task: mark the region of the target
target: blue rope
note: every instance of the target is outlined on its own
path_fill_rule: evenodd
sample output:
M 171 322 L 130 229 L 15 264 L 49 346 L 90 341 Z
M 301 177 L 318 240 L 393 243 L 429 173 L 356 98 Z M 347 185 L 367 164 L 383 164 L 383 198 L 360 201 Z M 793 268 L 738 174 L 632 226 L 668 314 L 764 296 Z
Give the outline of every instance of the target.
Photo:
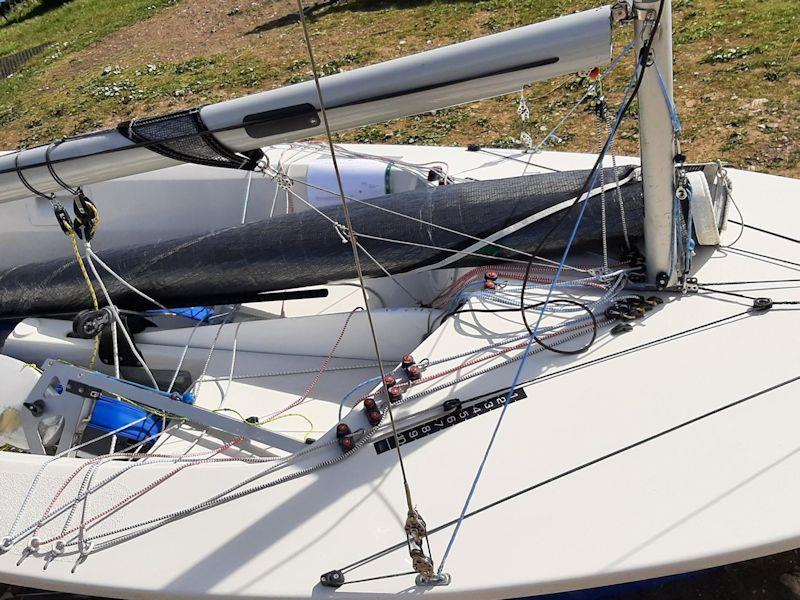
M 342 421 L 342 413 L 344 404 L 349 397 L 359 389 L 366 385 L 380 381 L 381 377 L 374 377 L 358 384 L 349 391 L 341 400 L 339 404 L 338 415 L 338 421 Z
M 671 99 L 664 79 L 656 63 L 652 63 L 656 71 L 660 87 L 667 107 L 670 114 L 670 118 L 672 122 L 673 129 L 676 136 L 680 136 L 682 130 L 682 126 L 674 103 Z
M 594 169 L 586 198 L 583 202 L 571 234 L 551 283 L 545 300 L 542 306 L 510 388 L 504 400 L 501 411 L 463 506 L 440 563 L 437 573 L 441 577 L 444 569 L 445 563 L 451 551 L 483 472 L 487 460 L 493 446 L 512 396 L 517 388 L 528 357 L 529 352 L 535 338 L 544 314 L 565 264 L 590 199 L 589 194 L 595 186 L 602 167 L 602 155 Z M 602 154 L 606 152 L 610 141 L 615 136 L 624 115 L 619 112 L 610 133 Z M 624 95 L 622 107 L 626 101 L 637 79 L 640 68 L 638 64 Z

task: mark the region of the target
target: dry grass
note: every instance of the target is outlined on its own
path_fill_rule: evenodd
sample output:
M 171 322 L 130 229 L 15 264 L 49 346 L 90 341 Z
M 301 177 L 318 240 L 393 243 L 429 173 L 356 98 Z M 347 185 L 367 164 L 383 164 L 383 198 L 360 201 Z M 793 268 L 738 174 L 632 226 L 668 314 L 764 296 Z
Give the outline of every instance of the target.
M 184 0 L 160 10 L 142 10 L 143 0 L 118 0 L 113 4 L 126 15 L 126 27 L 116 26 L 113 14 L 99 15 L 106 33 L 86 43 L 74 42 L 75 33 L 56 30 L 69 21 L 62 11 L 97 9 L 111 0 L 76 0 L 68 5 L 0 30 L 0 48 L 18 48 L 25 44 L 12 44 L 15 28 L 36 26 L 35 31 L 56 41 L 62 35 L 74 41 L 32 61 L 20 75 L 0 83 L 0 148 L 41 143 L 54 138 L 114 124 L 131 116 L 170 111 L 300 81 L 310 76 L 298 24 L 291 17 L 294 1 Z M 676 0 L 676 99 L 684 124 L 684 148 L 691 160 L 723 159 L 743 167 L 800 177 L 800 7 L 795 0 Z M 588 0 L 342 0 L 313 14 L 311 28 L 317 52 L 327 74 L 537 21 L 598 4 Z M 394 143 L 516 145 L 522 125 L 517 116 L 515 95 L 342 133 L 339 140 Z M 540 83 L 525 91 L 533 114 L 527 128 L 535 140 L 583 93 L 575 80 Z M 559 150 L 594 150 L 594 120 L 586 113 L 567 123 Z M 621 152 L 638 152 L 635 120 L 630 120 L 621 133 Z M 609 98 L 617 98 L 631 69 L 622 68 L 608 83 Z M 631 37 L 628 28 L 619 31 L 618 49 Z M 29 0 L 32 11 L 38 0 Z

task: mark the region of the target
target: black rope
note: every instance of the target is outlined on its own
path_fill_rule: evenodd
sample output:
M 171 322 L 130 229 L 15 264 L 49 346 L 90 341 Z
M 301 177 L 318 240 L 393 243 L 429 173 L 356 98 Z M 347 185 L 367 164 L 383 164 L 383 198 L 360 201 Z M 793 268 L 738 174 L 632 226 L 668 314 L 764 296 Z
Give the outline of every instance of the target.
M 698 289 L 714 293 L 737 297 L 752 301 L 758 300 L 757 297 L 750 296 L 735 292 L 713 289 L 707 285 L 699 285 Z M 800 304 L 800 301 L 793 301 L 772 301 L 772 305 L 795 305 Z
M 800 376 L 791 379 L 719 408 L 684 422 L 580 465 L 506 496 L 465 514 L 464 520 L 498 505 L 617 455 L 715 414 L 747 401 L 768 392 L 798 380 Z M 537 377 L 521 384 L 520 387 L 537 383 L 578 369 L 587 367 L 687 335 L 707 328 L 716 326 L 751 313 L 751 309 L 712 321 L 602 357 Z M 402 542 L 384 549 L 339 569 L 342 573 L 350 571 L 397 550 L 406 544 Z M 453 519 L 427 531 L 429 535 L 434 534 L 455 524 L 459 519 Z
M 550 300 L 550 304 L 569 304 L 577 306 L 587 312 L 592 322 L 592 334 L 590 340 L 581 348 L 573 350 L 563 350 L 549 345 L 545 343 L 537 336 L 533 336 L 533 339 L 540 345 L 546 349 L 555 353 L 565 355 L 575 355 L 583 353 L 591 347 L 597 338 L 598 330 L 598 325 L 597 318 L 589 307 L 577 301 L 569 299 L 556 299 Z M 546 302 L 539 302 L 534 308 L 544 304 Z
M 751 255 L 756 257 L 763 258 L 780 262 L 785 263 L 789 265 L 800 267 L 800 263 L 777 257 L 769 255 L 763 254 L 748 250 L 746 250 L 736 247 L 727 247 L 726 249 L 733 251 L 742 253 L 746 255 Z
M 800 244 L 800 240 L 778 233 L 758 227 L 741 222 L 729 218 L 729 222 L 739 225 L 744 228 L 750 229 L 788 241 Z
M 711 288 L 704 285 L 698 285 L 698 289 L 710 292 L 715 293 L 737 297 L 748 300 L 753 301 L 757 298 L 730 291 L 722 290 L 716 290 Z
M 418 573 L 415 571 L 409 571 L 405 572 L 391 574 L 372 577 L 359 579 L 350 581 L 346 581 L 340 585 L 343 585 L 361 583 L 392 578 L 397 577 L 415 575 Z
M 508 160 L 526 165 L 543 169 L 553 172 L 563 172 L 558 169 L 535 163 L 518 158 L 514 155 L 507 155 L 487 150 L 482 147 L 478 147 L 477 151 L 493 156 L 498 157 L 504 160 Z
M 592 322 L 592 335 L 590 341 L 584 346 L 576 350 L 564 350 L 553 347 L 546 344 L 538 337 L 534 335 L 534 340 L 546 349 L 559 354 L 572 355 L 583 353 L 591 347 L 595 341 L 598 334 L 599 325 L 596 317 L 590 308 L 586 305 L 580 302 L 569 299 L 551 299 L 548 303 L 567 304 L 572 304 L 579 307 L 587 312 Z M 511 312 L 518 312 L 533 309 L 542 306 L 546 302 L 538 302 L 523 307 L 501 308 L 492 309 L 486 308 L 480 308 L 462 307 L 445 316 L 442 320 L 442 324 L 448 318 L 457 314 L 464 313 L 490 313 L 488 314 Z
M 713 416 L 800 380 L 800 374 L 789 379 L 717 408 L 685 421 L 596 458 L 524 488 L 479 508 L 466 514 L 464 518 L 468 518 L 547 485 L 614 457 Z M 372 555 L 353 565 L 362 566 L 403 546 L 400 544 L 386 549 Z M 455 524 L 459 519 L 453 519 L 430 530 L 428 534 L 434 534 Z M 352 571 L 351 566 L 344 568 Z
M 53 200 L 55 194 L 46 194 L 34 188 L 26 179 L 22 172 L 24 168 L 30 168 L 26 167 L 20 168 L 19 163 L 19 152 L 14 157 L 15 171 L 20 181 L 33 195 L 51 201 Z
M 795 283 L 800 282 L 800 279 L 776 279 L 774 280 L 764 280 L 742 281 L 719 282 L 715 282 L 709 283 L 704 282 L 704 286 L 716 286 L 737 285 L 760 284 L 787 283 Z
M 45 161 L 49 172 L 54 181 L 64 189 L 73 195 L 78 197 L 79 189 L 73 188 L 66 183 L 55 171 L 50 155 L 52 149 L 64 140 L 59 140 L 59 141 L 49 144 L 46 149 L 45 154 Z
M 547 232 L 537 245 L 536 249 L 531 253 L 531 257 L 528 261 L 520 295 L 520 310 L 525 327 L 532 336 L 534 332 L 529 324 L 524 308 L 527 282 L 533 262 L 533 257 L 539 254 L 547 239 L 561 226 L 584 195 L 588 193 L 596 172 L 602 165 L 603 160 L 617 131 L 612 128 L 599 154 L 580 191 L 572 204 L 563 211 L 561 216 Z M 636 82 L 629 96 L 619 111 L 618 124 L 621 124 L 622 120 L 629 109 L 638 92 L 643 80 L 645 71 L 648 66 L 652 45 L 662 17 L 665 0 L 661 0 L 657 14 L 649 38 L 641 50 L 638 58 L 639 74 Z

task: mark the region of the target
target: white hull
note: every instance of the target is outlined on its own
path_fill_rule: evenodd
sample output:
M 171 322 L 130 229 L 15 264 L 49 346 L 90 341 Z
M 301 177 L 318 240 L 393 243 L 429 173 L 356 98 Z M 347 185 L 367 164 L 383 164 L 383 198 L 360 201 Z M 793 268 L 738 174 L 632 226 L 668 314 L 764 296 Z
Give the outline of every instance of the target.
M 452 598 L 508 598 L 579 589 L 669 575 L 766 555 L 800 546 L 797 421 L 799 380 L 514 497 L 465 520 L 446 567 L 453 582 L 423 593 Z M 470 507 L 476 510 L 717 408 L 798 376 L 797 309 L 777 306 L 762 314 L 747 313 L 750 300 L 704 292 L 682 296 L 662 294 L 666 302 L 621 336 L 611 336 L 605 328 L 589 352 L 579 356 L 533 355 L 521 375 L 526 397 L 510 405 Z M 29 556 L 18 566 L 24 542 L 0 557 L 0 582 L 112 597 L 374 598 L 421 592 L 411 575 L 349 584 L 335 590 L 318 585 L 319 576 L 404 541 L 405 501 L 395 452 L 377 453 L 371 443 L 342 462 L 310 475 L 193 515 L 116 546 L 92 554 L 72 573 L 75 556 L 58 557 L 43 570 L 43 557 Z M 360 303 L 358 289 L 333 286 L 331 299 L 251 307 L 282 318 L 241 324 L 236 372 L 248 373 L 318 367 L 351 308 Z M 403 446 L 403 455 L 416 504 L 431 529 L 457 518 L 500 411 L 492 411 Z M 419 359 L 453 355 L 524 330 L 516 314 L 465 313 L 449 319 L 420 343 L 427 322 L 437 314 L 423 309 L 396 310 L 411 304 L 388 280 L 373 282 L 387 309 L 375 308 L 378 331 L 393 339 L 384 350 L 391 363 L 408 351 Z M 195 465 L 155 488 L 91 530 L 97 534 L 192 505 L 264 469 L 263 465 L 232 464 Z M 797 244 L 748 229 L 733 249 L 701 248 L 693 266 L 700 283 L 794 279 L 799 267 L 742 254 L 736 248 L 796 261 Z M 799 181 L 729 170 L 745 223 L 800 238 Z M 524 164 L 462 149 L 375 147 L 369 151 L 414 161 L 447 160 L 453 174 L 492 179 L 522 174 Z M 304 390 L 311 375 L 234 381 L 224 404 L 245 414 L 286 404 Z M 328 374 L 303 408 L 319 439 L 336 423 L 337 401 L 352 385 L 374 375 L 374 367 Z M 1 533 L 8 530 L 43 457 L 2 453 L 0 457 Z M 399 407 L 399 420 L 451 398 L 466 400 L 507 390 L 518 365 L 513 363 Z M 153 464 L 134 469 L 91 497 L 88 513 L 94 515 L 174 468 L 172 464 Z M 235 324 L 229 324 L 206 374 L 223 380 L 205 384 L 197 402 L 216 408 L 231 365 Z M 22 519 L 26 524 L 39 516 L 65 478 L 84 460 L 69 458 L 49 465 Z M 154 331 L 139 337 L 147 362 L 174 367 L 187 333 Z M 18 353 L 52 351 L 52 322 L 21 325 L 6 346 Z M 350 581 L 411 570 L 405 545 L 345 574 Z M 358 323 L 345 337 L 335 365 L 362 365 L 373 357 L 367 331 Z M 723 289 L 780 301 L 800 298 L 798 283 L 727 286 Z M 453 272 L 410 274 L 401 279 L 415 293 L 424 294 L 448 284 Z M 533 156 L 533 162 L 561 169 L 590 168 L 593 156 L 547 153 Z M 453 528 L 447 527 L 429 537 L 435 562 L 441 557 Z M 89 357 L 91 343 L 60 338 L 74 361 Z M 188 431 L 163 445 L 163 452 L 186 452 L 196 434 Z M 301 439 L 303 426 L 288 419 L 268 426 Z M 198 349 L 188 364 L 196 371 L 206 353 Z M 209 330 L 194 344 L 207 349 L 214 332 Z M 116 463 L 100 467 L 98 479 L 122 467 Z M 722 243 L 733 241 L 740 228 L 731 224 Z M 698 327 L 696 332 L 657 341 Z M 480 367 L 465 366 L 460 377 Z M 358 411 L 347 418 L 358 424 Z

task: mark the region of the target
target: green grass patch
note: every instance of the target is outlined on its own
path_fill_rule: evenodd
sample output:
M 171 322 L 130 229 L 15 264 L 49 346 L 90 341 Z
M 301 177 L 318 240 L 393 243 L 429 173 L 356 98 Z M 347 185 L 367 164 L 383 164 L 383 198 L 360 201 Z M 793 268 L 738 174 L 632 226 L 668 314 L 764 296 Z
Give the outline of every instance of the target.
M 62 4 L 40 0 L 29 0 L 21 5 L 9 15 L 9 23 L 0 22 L 0 56 L 15 52 L 47 42 L 53 42 L 52 59 L 56 59 L 81 49 L 114 31 L 154 15 L 162 7 L 175 4 L 177 0 L 73 0 Z
M 729 48 L 719 48 L 705 56 L 700 62 L 710 64 L 727 63 L 756 54 L 761 54 L 763 50 L 760 46 L 755 45 Z
M 184 0 L 187 10 L 200 8 L 211 26 L 221 23 L 231 31 L 229 48 L 216 36 L 212 52 L 201 31 L 185 36 L 186 61 L 145 64 L 146 56 L 159 56 L 159 38 L 143 37 L 140 49 L 113 48 L 114 62 L 98 65 L 94 42 L 103 57 L 110 54 L 101 40 L 110 33 L 157 14 L 175 0 L 75 0 L 45 11 L 40 0 L 29 0 L 11 15 L 12 25 L 0 26 L 0 55 L 48 41 L 53 45 L 10 78 L 0 81 L 0 136 L 3 147 L 46 142 L 54 136 L 84 132 L 137 116 L 163 113 L 308 80 L 311 74 L 299 26 L 291 17 L 292 3 L 248 2 L 221 6 L 197 0 Z M 738 164 L 777 168 L 784 172 L 800 174 L 800 42 L 800 4 L 794 0 L 674 0 L 676 102 L 684 124 L 684 145 L 692 159 L 703 160 L 722 156 Z M 327 76 L 357 67 L 603 5 L 599 0 L 344 0 L 315 12 L 308 20 L 322 76 Z M 518 93 L 506 97 L 339 133 L 336 140 L 379 143 L 449 144 L 475 143 L 517 148 L 523 126 L 517 114 Z M 532 115 L 524 127 L 537 143 L 582 94 L 585 88 L 574 75 L 528 86 L 525 92 Z M 581 110 L 558 134 L 562 141 L 548 147 L 572 151 L 593 151 L 596 147 L 595 122 L 589 113 Z M 628 153 L 639 152 L 635 102 L 620 133 L 619 150 Z M 612 104 L 627 84 L 633 61 L 632 55 L 606 82 L 606 92 Z M 631 26 L 615 28 L 615 52 L 626 46 L 631 36 Z M 782 123 L 782 131 L 758 129 L 760 123 Z M 154 22 L 154 36 L 164 34 Z

